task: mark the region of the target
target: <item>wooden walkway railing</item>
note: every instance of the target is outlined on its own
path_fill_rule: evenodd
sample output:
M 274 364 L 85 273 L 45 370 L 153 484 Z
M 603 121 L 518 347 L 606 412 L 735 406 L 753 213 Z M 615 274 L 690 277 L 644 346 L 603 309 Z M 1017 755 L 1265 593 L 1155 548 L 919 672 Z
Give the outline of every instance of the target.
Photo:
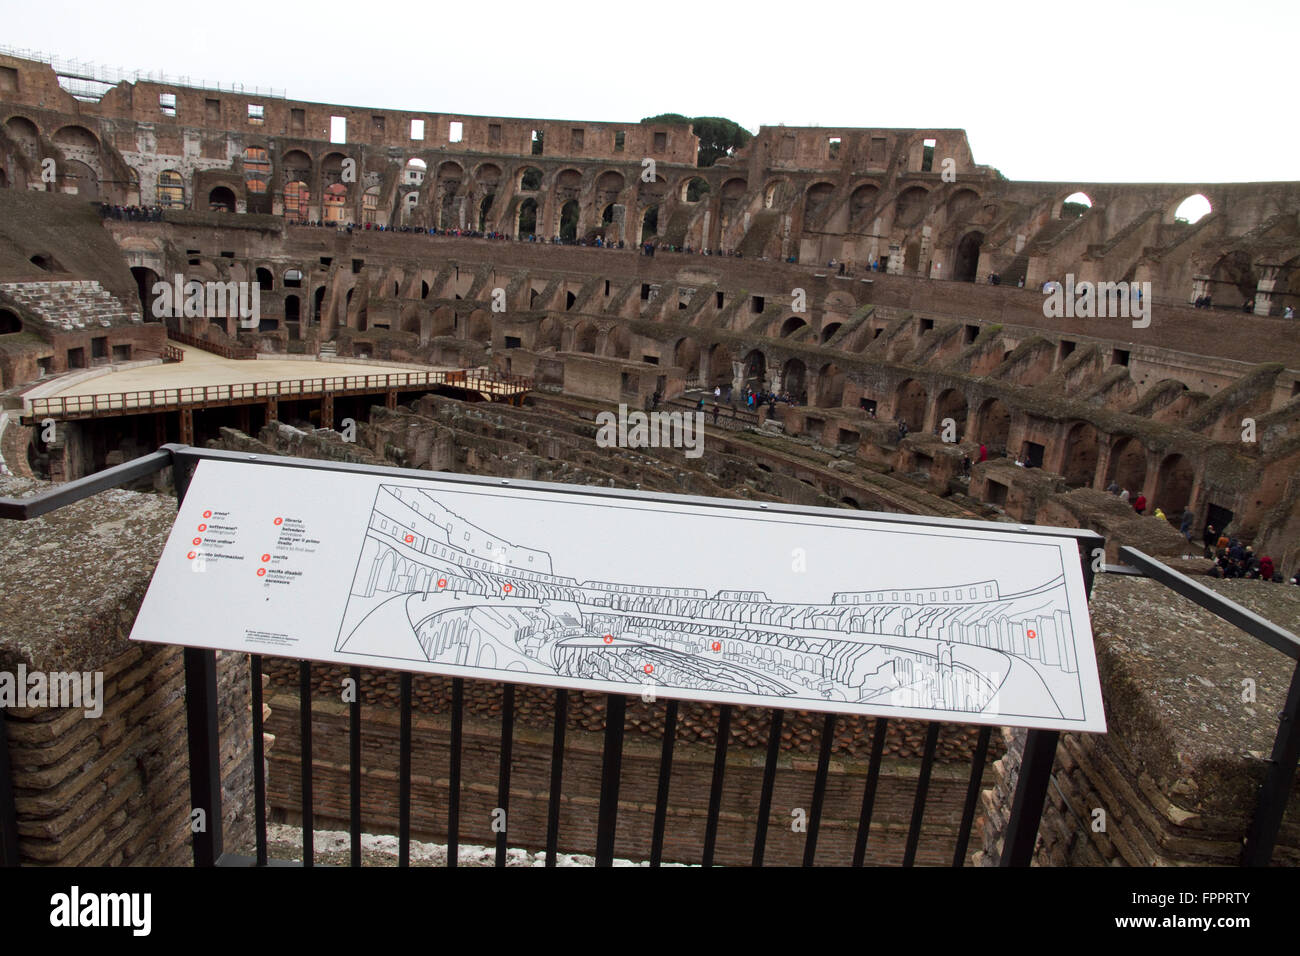
M 29 399 L 25 417 L 65 419 L 224 405 L 250 404 L 273 399 L 296 399 L 335 395 L 361 394 L 415 390 L 424 387 L 445 386 L 479 392 L 492 399 L 513 398 L 531 390 L 533 383 L 527 378 L 473 370 L 405 372 L 223 385 L 201 386 Z

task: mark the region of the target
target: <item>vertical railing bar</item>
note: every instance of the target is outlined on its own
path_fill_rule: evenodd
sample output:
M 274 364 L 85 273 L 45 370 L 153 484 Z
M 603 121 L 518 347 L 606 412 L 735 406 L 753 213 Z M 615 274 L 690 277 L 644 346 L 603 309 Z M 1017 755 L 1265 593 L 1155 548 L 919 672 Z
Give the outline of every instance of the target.
M 412 700 L 413 675 L 409 672 L 402 672 L 399 677 L 399 707 L 400 715 L 399 744 L 399 804 L 398 867 L 409 867 L 411 816 Z
M 709 801 L 706 822 L 702 863 L 703 867 L 711 867 L 713 863 L 725 770 L 727 751 L 730 736 L 731 704 L 724 704 L 720 707 Z
M 783 725 L 784 711 L 778 708 L 772 711 L 770 729 L 759 802 L 756 830 L 752 861 L 752 866 L 759 867 L 763 866 L 763 861 L 780 746 L 780 736 Z
M 256 866 L 266 866 L 268 861 L 266 810 L 266 789 L 263 716 L 262 657 L 253 653 L 250 657 L 250 680 L 252 723 L 253 774 L 254 778 Z
M 459 821 L 461 778 L 464 688 L 464 678 L 452 678 L 452 701 L 448 809 L 448 826 L 447 867 L 454 867 L 458 866 Z
M 509 797 L 515 698 L 515 684 L 508 683 L 503 686 L 503 698 L 498 793 L 497 807 L 502 813 L 501 828 L 496 835 L 496 848 L 495 865 L 503 868 L 506 864 L 508 841 Z M 497 822 L 494 812 L 493 823 Z
M 1000 865 L 1005 867 L 1030 865 L 1037 840 L 1037 835 L 1060 734 L 1055 730 L 1030 729 L 1026 737 L 1016 790 L 1008 821 Z
M 667 707 L 664 728 L 664 736 L 661 751 L 650 860 L 650 867 L 657 867 L 661 864 L 674 749 L 679 706 L 678 700 L 669 700 Z
M 816 774 L 812 804 L 810 809 L 804 855 L 803 866 L 810 867 L 814 865 L 816 849 L 820 826 L 828 775 L 830 756 L 834 741 L 837 718 L 836 713 L 827 713 L 824 719 L 818 765 Z
M 598 813 L 596 854 L 595 865 L 603 867 L 612 867 L 617 819 L 626 708 L 626 698 L 620 694 L 609 694 L 607 698 L 600 801 Z
M 558 836 L 565 736 L 567 719 L 568 689 L 558 688 L 555 695 L 555 707 L 547 831 L 546 854 L 546 867 L 555 867 L 557 862 Z
M 0 867 L 18 867 L 21 862 L 18 843 L 17 812 L 13 784 L 12 767 L 8 748 L 5 707 L 0 706 Z
M 871 754 L 865 787 L 852 866 L 861 867 L 864 862 L 877 791 L 881 762 L 888 729 L 888 720 L 878 716 L 875 721 Z
M 985 725 L 980 728 L 978 739 L 972 762 L 971 770 L 959 833 L 953 859 L 953 866 L 959 868 L 963 866 L 969 841 L 982 780 L 992 727 Z
M 349 673 L 353 684 L 353 698 L 349 705 L 349 758 L 350 848 L 351 866 L 359 868 L 362 864 L 361 826 L 361 668 L 352 666 Z
M 204 811 L 203 830 L 193 833 L 194 866 L 199 867 L 215 866 L 222 853 L 222 813 L 216 667 L 215 650 L 185 648 L 183 652 L 186 702 L 191 808 Z
M 924 811 L 937 743 L 941 724 L 932 720 L 928 725 L 922 760 L 905 849 L 903 867 L 910 867 L 914 865 L 924 815 Z
M 300 722 L 301 807 L 303 867 L 314 866 L 314 842 L 312 788 L 312 736 L 311 663 L 303 659 L 299 666 Z

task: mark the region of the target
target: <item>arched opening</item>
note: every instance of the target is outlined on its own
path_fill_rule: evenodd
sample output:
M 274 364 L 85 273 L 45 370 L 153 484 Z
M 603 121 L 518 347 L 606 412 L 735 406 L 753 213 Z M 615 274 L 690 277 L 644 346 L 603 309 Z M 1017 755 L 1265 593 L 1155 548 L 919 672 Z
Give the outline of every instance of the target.
M 595 354 L 597 346 L 597 331 L 591 323 L 581 323 L 575 327 L 574 338 L 574 350 L 583 353 Z
M 842 326 L 842 322 L 830 322 L 823 327 L 820 334 L 820 340 L 821 344 L 825 344 L 829 342 L 840 329 Z
M 781 338 L 789 337 L 807 326 L 807 322 L 797 316 L 790 316 L 781 325 L 779 334 Z
M 1204 195 L 1197 193 L 1182 200 L 1172 211 L 1172 223 L 1183 225 L 1194 224 L 1213 211 L 1209 201 Z
M 757 389 L 763 388 L 766 380 L 767 363 L 765 355 L 759 349 L 754 349 L 747 354 L 744 364 L 744 383 Z
M 8 134 L 20 151 L 26 155 L 29 160 L 35 161 L 39 156 L 39 130 L 33 122 L 23 116 L 13 116 L 6 122 L 5 127 Z
M 698 202 L 711 191 L 707 181 L 700 177 L 692 177 L 683 184 L 681 194 L 681 201 L 689 203 Z
M 1211 278 L 1213 283 L 1212 296 L 1219 304 L 1230 305 L 1244 304 L 1254 299 L 1258 284 L 1258 277 L 1251 263 L 1249 254 L 1243 250 L 1237 250 L 1222 257 L 1211 270 Z M 1231 302 L 1233 291 L 1241 296 L 1241 303 Z
M 478 217 L 478 230 L 485 233 L 488 229 L 488 217 L 494 201 L 495 193 L 488 193 L 482 197 L 479 204 Z
M 65 160 L 62 165 L 60 181 L 63 191 L 74 194 L 88 201 L 94 201 L 98 199 L 100 194 L 98 173 L 86 163 L 75 160 Z
M 269 213 L 271 209 L 271 200 L 269 186 L 271 175 L 271 164 L 267 149 L 260 147 L 250 146 L 245 149 L 243 155 L 244 182 L 246 197 L 246 210 L 252 213 Z
M 819 219 L 835 191 L 835 187 L 831 183 L 825 182 L 818 182 L 809 187 L 805 195 L 804 208 L 804 217 L 805 223 L 810 223 Z
M 879 195 L 879 189 L 875 184 L 867 183 L 856 187 L 851 194 L 849 203 L 851 218 L 855 220 L 869 212 L 875 205 Z
M 22 332 L 23 328 L 22 323 L 18 316 L 14 313 L 6 309 L 0 309 L 0 335 L 12 334 Z
M 846 375 L 833 363 L 828 363 L 821 368 L 818 374 L 816 403 L 817 407 L 830 408 L 837 408 L 843 404 L 843 392 Z M 806 396 L 790 394 L 802 403 L 806 403 Z
M 898 197 L 895 207 L 895 224 L 906 227 L 916 224 L 924 215 L 928 202 L 928 192 L 921 187 L 913 186 L 904 190 Z
M 1195 473 L 1192 464 L 1181 455 L 1176 454 L 1166 457 L 1159 467 L 1154 498 L 1148 505 L 1151 514 L 1157 506 L 1167 515 L 1172 516 L 1181 512 L 1190 502 Z
M 715 343 L 709 350 L 709 367 L 711 380 L 705 384 L 710 385 L 723 385 L 730 388 L 734 376 L 732 352 L 724 345 Z
M 435 206 L 439 211 L 439 228 L 444 229 L 460 228 L 464 226 L 464 211 L 463 206 L 458 209 L 457 200 L 464 174 L 463 168 L 457 162 L 445 161 L 438 167 L 435 191 Z
M 970 189 L 960 189 L 947 201 L 947 217 L 950 222 L 957 220 L 971 211 L 979 199 L 978 193 Z
M 347 199 L 347 186 L 341 183 L 334 183 L 325 188 L 323 198 L 323 220 L 328 223 L 335 223 L 342 222 L 345 217 L 345 207 Z
M 208 205 L 209 211 L 228 212 L 234 213 L 236 206 L 236 199 L 232 190 L 224 186 L 220 186 L 211 190 L 208 197 Z
M 912 430 L 918 430 L 923 426 L 928 399 L 928 391 L 922 383 L 913 379 L 905 379 L 898 387 L 895 392 L 894 419 L 905 423 Z
M 572 199 L 564 203 L 561 209 L 559 227 L 559 237 L 565 241 L 572 241 L 576 239 L 578 226 L 579 210 L 579 204 L 576 200 Z
M 652 206 L 645 210 L 642 219 L 642 226 L 640 232 L 640 240 L 643 244 L 656 236 L 658 232 L 658 220 L 659 206 Z
M 285 297 L 285 318 L 286 322 L 298 323 L 300 316 L 300 301 L 298 295 L 289 295 Z
M 519 191 L 535 191 L 541 188 L 543 177 L 542 171 L 535 167 L 529 166 L 520 171 L 519 187 Z
M 185 205 L 184 182 L 180 173 L 174 170 L 163 170 L 158 175 L 155 202 L 159 207 L 183 209 Z
M 156 283 L 160 281 L 158 275 L 152 270 L 146 267 L 137 266 L 130 269 L 131 274 L 135 280 L 145 322 L 158 318 L 154 314 L 154 301 L 156 297 L 153 290 Z
M 537 202 L 530 198 L 520 204 L 517 226 L 517 235 L 521 238 L 535 236 L 536 232 Z
M 1064 461 L 1062 471 L 1068 487 L 1088 487 L 1093 484 L 1100 452 L 1100 440 L 1098 432 L 1090 423 L 1078 422 L 1071 427 L 1066 436 Z
M 955 426 L 955 439 L 960 442 L 964 439 L 968 409 L 967 401 L 963 393 L 956 389 L 946 389 L 940 393 L 936 402 L 936 426 L 940 429 L 941 435 L 945 427 L 945 420 L 951 419 Z
M 411 186 L 418 187 L 423 184 L 427 170 L 427 164 L 424 160 L 417 157 L 413 157 L 408 160 L 403 169 L 402 182 L 403 186 Z
M 374 224 L 378 222 L 378 214 L 380 194 L 380 187 L 376 185 L 366 188 L 362 194 L 362 223 L 367 224 Z M 404 209 L 404 213 L 415 207 L 413 201 Z M 406 198 L 411 199 L 417 197 L 418 193 L 412 193 Z
M 260 291 L 269 291 L 273 290 L 273 275 L 271 271 L 263 266 L 256 269 L 255 276 Z
M 1146 450 L 1138 440 L 1130 436 L 1122 436 L 1112 446 L 1107 472 L 1107 485 L 1113 482 L 1122 490 L 1128 490 L 1134 496 L 1144 487 L 1146 479 Z
M 985 238 L 984 233 L 977 231 L 965 233 L 957 245 L 953 270 L 953 278 L 958 281 L 974 282 L 977 274 L 981 247 Z
M 310 200 L 310 189 L 305 181 L 295 180 L 285 184 L 284 192 L 284 214 L 291 220 L 301 222 L 307 220 Z
M 782 368 L 781 383 L 781 390 L 789 396 L 797 398 L 805 394 L 807 382 L 806 366 L 804 362 L 797 358 L 791 358 L 785 362 Z
M 1069 219 L 1080 218 L 1092 207 L 1093 203 L 1089 196 L 1082 192 L 1075 192 L 1066 197 L 1053 218 Z
M 314 294 L 312 315 L 313 313 L 313 320 L 316 324 L 320 324 L 323 304 L 326 291 L 326 287 L 321 285 Z
M 986 400 L 981 406 L 976 423 L 976 440 L 985 445 L 990 453 L 1006 453 L 1010 430 L 1010 412 L 1006 405 L 997 398 Z
M 699 367 L 700 347 L 697 341 L 688 337 L 680 338 L 674 347 L 673 360 L 673 365 L 684 370 L 684 376 L 689 383 L 699 377 Z

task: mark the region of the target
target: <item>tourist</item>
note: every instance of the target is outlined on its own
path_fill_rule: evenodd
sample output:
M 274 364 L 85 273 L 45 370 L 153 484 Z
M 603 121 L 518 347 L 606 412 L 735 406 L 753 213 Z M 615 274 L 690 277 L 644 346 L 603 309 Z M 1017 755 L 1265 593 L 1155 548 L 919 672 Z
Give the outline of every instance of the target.
M 1163 511 L 1159 506 L 1156 506 L 1154 510 L 1154 517 L 1162 521 L 1167 521 L 1167 517 Z
M 1203 542 L 1205 546 L 1207 556 L 1213 552 L 1214 547 L 1219 535 L 1212 524 L 1207 524 L 1203 536 Z
M 1120 489 L 1118 484 L 1113 478 L 1106 488 L 1107 492 L 1113 495 L 1118 495 Z
M 1289 305 L 1284 308 L 1283 317 L 1287 319 L 1294 319 L 1295 315 L 1294 308 Z
M 1126 489 L 1122 489 L 1119 496 L 1121 500 L 1127 503 L 1129 501 L 1130 495 L 1129 491 Z
M 1147 502 L 1144 494 L 1139 493 L 1133 503 L 1133 506 L 1136 513 L 1140 514 L 1144 514 Z
M 1190 543 L 1192 539 L 1192 529 L 1194 520 L 1194 516 L 1192 512 L 1189 508 L 1185 508 L 1180 521 L 1180 532 L 1185 539 Z
M 714 395 L 715 401 L 721 397 L 721 389 L 720 385 L 716 385 L 714 391 Z
M 712 407 L 712 414 L 713 422 L 716 426 L 718 420 L 719 412 L 719 406 L 715 399 L 715 401 Z
M 988 453 L 987 446 L 982 442 L 979 447 L 979 456 L 978 460 L 982 463 L 988 460 Z

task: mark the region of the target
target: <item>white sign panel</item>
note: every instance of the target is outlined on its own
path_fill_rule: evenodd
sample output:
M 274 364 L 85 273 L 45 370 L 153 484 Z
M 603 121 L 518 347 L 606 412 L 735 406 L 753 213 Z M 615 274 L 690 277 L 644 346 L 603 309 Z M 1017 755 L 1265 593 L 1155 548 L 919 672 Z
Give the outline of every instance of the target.
M 740 704 L 961 722 L 1105 732 L 1105 722 L 1077 544 L 1067 537 L 896 524 L 849 516 L 787 514 L 677 502 L 205 460 L 199 463 L 133 630 L 136 640 L 491 680 Z

